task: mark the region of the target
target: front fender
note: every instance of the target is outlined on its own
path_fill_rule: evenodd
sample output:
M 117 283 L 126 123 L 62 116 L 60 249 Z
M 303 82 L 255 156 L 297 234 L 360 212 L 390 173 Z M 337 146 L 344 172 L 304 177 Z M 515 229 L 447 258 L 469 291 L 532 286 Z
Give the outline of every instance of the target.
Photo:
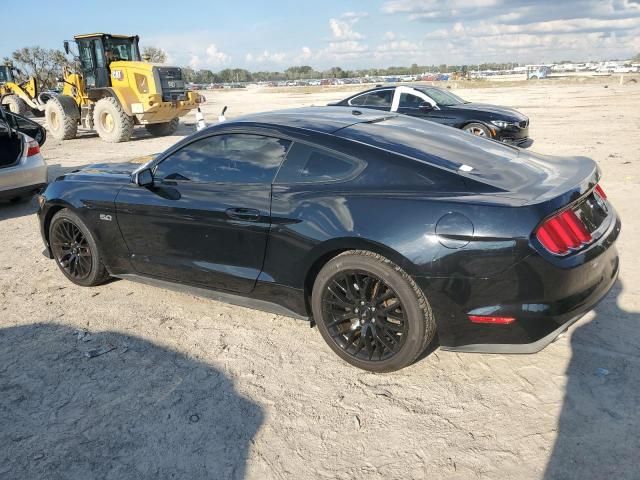
M 56 181 L 50 184 L 43 193 L 44 200 L 38 212 L 41 233 L 47 252 L 51 258 L 49 231 L 51 222 L 56 213 L 65 208 L 74 212 L 81 220 L 92 234 L 101 254 L 102 261 L 109 272 L 112 273 L 120 268 L 129 268 L 129 253 L 123 239 L 117 223 L 115 204 L 114 200 L 117 190 L 106 188 L 101 189 L 99 185 L 87 182 Z

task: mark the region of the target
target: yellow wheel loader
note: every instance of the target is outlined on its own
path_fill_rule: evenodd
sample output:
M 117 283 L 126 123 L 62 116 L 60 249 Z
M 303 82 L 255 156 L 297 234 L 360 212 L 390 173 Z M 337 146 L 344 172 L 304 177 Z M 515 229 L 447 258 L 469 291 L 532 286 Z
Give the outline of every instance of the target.
M 132 134 L 134 125 L 144 125 L 149 133 L 156 136 L 170 135 L 176 131 L 180 117 L 197 107 L 201 97 L 196 93 L 186 91 L 181 68 L 142 62 L 139 50 L 139 37 L 98 33 L 74 36 L 74 40 L 77 45 L 79 70 L 75 71 L 65 68 L 63 74 L 63 89 L 61 94 L 40 94 L 49 131 L 54 138 L 64 140 L 76 137 L 78 126 L 96 131 L 103 140 L 114 143 L 128 141 Z M 65 53 L 70 54 L 69 42 L 64 41 Z
M 41 104 L 38 99 L 38 90 L 35 78 L 31 77 L 25 82 L 17 83 L 14 73 L 20 72 L 10 64 L 0 65 L 0 97 L 3 97 L 2 104 L 6 106 L 11 112 L 23 115 L 30 110 L 36 116 L 44 116 L 44 104 Z

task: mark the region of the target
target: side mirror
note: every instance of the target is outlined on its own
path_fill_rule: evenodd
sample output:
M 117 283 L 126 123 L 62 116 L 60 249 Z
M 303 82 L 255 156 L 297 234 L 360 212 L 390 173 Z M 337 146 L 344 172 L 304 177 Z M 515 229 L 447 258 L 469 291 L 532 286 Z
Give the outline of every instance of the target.
M 65 40 L 63 43 L 65 53 L 68 55 L 70 52 L 69 43 L 70 42 Z
M 434 109 L 434 107 L 431 103 L 427 102 L 424 102 L 419 105 L 420 110 L 425 111 L 429 111 Z
M 153 185 L 154 179 L 152 171 L 148 168 L 143 168 L 145 169 L 140 170 L 134 174 L 133 182 L 137 184 L 138 186 L 143 187 L 148 187 Z

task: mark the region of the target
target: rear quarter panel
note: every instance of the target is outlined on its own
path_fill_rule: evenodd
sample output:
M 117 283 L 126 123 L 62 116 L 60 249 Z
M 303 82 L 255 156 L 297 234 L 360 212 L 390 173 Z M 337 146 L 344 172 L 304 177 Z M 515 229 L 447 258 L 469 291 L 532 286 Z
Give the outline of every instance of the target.
M 477 205 L 465 203 L 464 199 L 447 197 L 442 195 L 409 195 L 397 192 L 354 192 L 347 187 L 324 186 L 314 187 L 274 185 L 272 199 L 272 229 L 263 271 L 272 281 L 300 288 L 304 286 L 306 273 L 317 260 L 331 252 L 352 249 L 367 249 L 385 255 L 412 275 L 434 278 L 464 277 L 485 278 L 507 269 L 528 254 L 529 234 L 537 221 L 534 212 L 516 212 L 514 208 L 492 205 Z M 439 220 L 451 212 L 463 215 L 473 224 L 473 231 L 463 231 L 446 241 L 436 231 Z

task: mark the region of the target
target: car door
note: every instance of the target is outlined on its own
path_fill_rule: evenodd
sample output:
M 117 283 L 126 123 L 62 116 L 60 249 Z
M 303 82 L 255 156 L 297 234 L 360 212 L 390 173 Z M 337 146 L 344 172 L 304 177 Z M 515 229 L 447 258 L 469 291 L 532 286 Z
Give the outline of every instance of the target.
M 46 129 L 37 123 L 20 115 L 5 110 L 6 118 L 8 125 L 10 126 L 15 130 L 25 134 L 37 141 L 40 146 L 44 145 L 46 138 Z
M 437 107 L 427 112 L 423 115 L 423 118 L 437 122 L 446 125 L 458 128 L 459 126 L 460 116 L 459 111 L 449 106 L 443 101 L 439 101 L 439 94 L 437 89 L 431 89 L 427 88 L 425 92 L 418 92 L 422 95 L 431 103 Z M 429 92 L 433 92 L 430 96 Z
M 117 220 L 130 253 L 132 266 L 138 273 L 186 283 L 244 293 L 251 291 L 262 268 L 270 224 L 271 186 L 276 173 L 290 145 L 290 141 L 268 136 L 236 133 L 215 135 L 198 139 L 163 157 L 154 168 L 154 186 L 140 187 L 132 183 L 121 190 L 116 199 Z
M 424 93 L 410 87 L 400 86 L 395 91 L 391 111 L 411 116 L 434 121 L 440 123 L 446 123 L 446 116 L 434 100 Z

